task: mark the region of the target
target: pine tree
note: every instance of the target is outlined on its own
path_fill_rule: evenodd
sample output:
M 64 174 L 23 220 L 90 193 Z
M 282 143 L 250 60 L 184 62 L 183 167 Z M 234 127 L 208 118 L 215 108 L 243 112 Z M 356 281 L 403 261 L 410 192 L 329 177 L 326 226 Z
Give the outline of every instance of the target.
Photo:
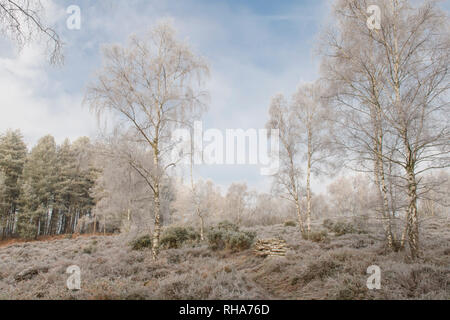
M 90 191 L 94 184 L 96 174 L 96 170 L 91 166 L 90 143 L 87 138 L 80 138 L 71 145 L 69 140 L 65 140 L 58 150 L 57 159 L 58 180 L 56 184 L 57 188 L 55 196 L 56 202 L 56 206 L 59 216 L 57 233 L 73 233 L 80 218 L 86 214 L 90 214 L 92 208 L 94 204 L 91 196 Z
M 6 210 L 7 205 L 6 202 L 6 191 L 5 178 L 4 174 L 0 171 L 0 217 L 1 219 L 2 215 Z
M 2 238 L 9 236 L 13 233 L 15 226 L 17 209 L 19 200 L 20 190 L 19 180 L 22 174 L 23 169 L 27 153 L 27 148 L 23 140 L 23 137 L 19 130 L 15 131 L 9 130 L 2 136 L 0 136 L 0 171 L 3 176 L 3 197 L 4 202 L 3 209 L 0 213 L 0 229 L 2 234 Z
M 19 234 L 24 237 L 31 238 L 43 234 L 50 234 L 52 227 L 52 219 L 54 206 L 55 192 L 57 177 L 56 167 L 57 163 L 56 144 L 54 138 L 49 135 L 40 139 L 37 144 L 32 150 L 25 165 L 22 179 L 21 212 L 19 222 Z
M 74 191 L 77 197 L 73 199 L 77 201 L 72 204 L 74 211 L 74 218 L 72 222 L 72 230 L 75 230 L 81 217 L 87 215 L 91 216 L 94 204 L 94 200 L 91 194 L 91 192 L 96 180 L 98 172 L 93 165 L 93 154 L 89 138 L 83 137 L 78 139 L 72 144 L 71 149 L 74 157 L 75 170 Z

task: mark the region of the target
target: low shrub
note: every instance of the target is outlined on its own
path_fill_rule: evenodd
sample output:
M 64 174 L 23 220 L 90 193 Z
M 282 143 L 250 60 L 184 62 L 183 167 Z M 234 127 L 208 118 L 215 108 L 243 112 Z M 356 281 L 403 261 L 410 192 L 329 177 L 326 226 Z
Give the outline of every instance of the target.
M 323 222 L 323 226 L 329 230 L 331 230 L 332 229 L 334 224 L 332 220 L 330 219 L 325 219 Z
M 252 232 L 248 232 L 239 231 L 235 232 L 232 232 L 229 236 L 227 240 L 226 248 L 231 250 L 234 251 L 240 251 L 245 250 L 251 247 L 256 236 L 256 233 Z
M 172 254 L 170 254 L 167 261 L 171 264 L 177 264 L 181 262 L 182 260 L 182 258 L 180 254 L 176 253 Z
M 289 220 L 285 222 L 284 225 L 284 226 L 289 227 L 296 227 L 296 225 L 295 221 Z
M 190 243 L 196 242 L 200 240 L 200 234 L 192 228 L 178 227 L 170 227 L 163 231 L 161 238 L 161 247 L 169 249 L 179 248 L 187 242 L 192 242 Z
M 317 261 L 310 263 L 305 271 L 301 276 L 301 279 L 305 282 L 303 283 L 308 283 L 313 280 L 318 279 L 322 280 L 335 274 L 335 272 L 341 269 L 341 265 L 330 259 L 324 259 L 322 258 Z
M 369 217 L 367 214 L 363 214 L 361 215 L 357 215 L 352 218 L 352 222 L 355 227 L 361 232 L 361 230 L 364 230 L 365 233 L 367 229 L 368 231 L 369 226 L 368 222 L 370 218 Z
M 338 236 L 351 233 L 359 233 L 357 229 L 354 227 L 352 223 L 349 223 L 341 221 L 335 222 L 335 223 L 329 219 L 325 219 L 323 222 L 323 226 L 332 232 L 333 232 Z
M 226 232 L 222 230 L 215 230 L 213 229 L 208 232 L 207 236 L 208 242 L 210 249 L 215 250 L 213 251 L 217 250 L 224 249 L 226 245 L 224 233 Z
M 365 299 L 367 294 L 367 288 L 358 281 L 354 279 L 349 280 L 347 278 L 342 285 L 344 287 L 340 287 L 338 292 L 335 294 L 334 299 L 339 300 L 358 300 Z
M 85 247 L 82 252 L 86 254 L 91 254 L 95 252 L 96 250 L 97 249 L 93 246 L 87 246 L 89 247 Z
M 151 248 L 152 245 L 152 241 L 150 236 L 149 235 L 146 235 L 139 237 L 134 240 L 130 243 L 132 250 L 142 250 L 147 248 Z
M 215 227 L 210 230 L 207 235 L 209 246 L 212 250 L 220 250 L 227 249 L 233 251 L 240 251 L 245 250 L 251 247 L 256 236 L 256 233 L 252 232 L 243 231 L 239 230 L 239 227 L 229 222 L 225 221 L 220 223 Z
M 333 230 L 337 236 L 340 236 L 346 234 L 353 233 L 357 233 L 357 231 L 353 226 L 351 223 L 339 222 L 338 222 L 334 224 L 333 229 Z
M 309 233 L 306 233 L 302 234 L 303 239 L 308 240 L 315 242 L 322 242 L 326 240 L 327 240 L 328 234 L 329 233 L 325 230 L 320 230 L 322 231 L 313 231 L 308 234 Z
M 219 222 L 216 228 L 219 229 L 229 231 L 239 231 L 239 227 L 235 224 L 226 220 L 225 221 Z

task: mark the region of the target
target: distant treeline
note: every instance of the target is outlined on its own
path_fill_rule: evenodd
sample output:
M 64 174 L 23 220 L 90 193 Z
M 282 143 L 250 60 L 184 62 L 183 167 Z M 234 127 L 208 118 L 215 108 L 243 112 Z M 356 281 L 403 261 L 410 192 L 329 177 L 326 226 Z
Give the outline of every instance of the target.
M 2 239 L 15 236 L 28 239 L 43 235 L 53 235 L 77 232 L 76 228 L 80 219 L 84 216 L 91 216 L 94 205 L 94 200 L 90 193 L 95 181 L 98 171 L 92 166 L 89 139 L 84 137 L 79 139 L 72 143 L 66 139 L 61 145 L 57 145 L 54 138 L 49 135 L 41 138 L 29 153 L 20 131 L 8 131 L 0 136 L 0 233 Z

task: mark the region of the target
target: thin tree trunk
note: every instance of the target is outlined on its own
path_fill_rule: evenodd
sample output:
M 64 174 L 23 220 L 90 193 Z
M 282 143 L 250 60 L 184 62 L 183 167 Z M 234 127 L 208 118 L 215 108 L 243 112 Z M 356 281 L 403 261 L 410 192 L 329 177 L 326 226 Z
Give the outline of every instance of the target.
M 37 224 L 37 228 L 35 236 L 35 239 L 37 239 L 40 235 L 41 219 L 42 218 L 38 217 Z
M 304 234 L 304 230 L 303 221 L 301 213 L 301 208 L 299 202 L 298 197 L 296 197 L 295 200 L 297 215 L 299 226 L 301 233 Z
M 5 230 L 6 220 L 6 216 L 4 216 L 3 219 L 3 221 L 1 225 L 2 233 L 2 240 L 4 240 L 5 236 Z
M 153 147 L 154 155 L 154 168 L 155 172 L 154 195 L 154 228 L 153 233 L 152 254 L 153 258 L 155 261 L 159 253 L 161 227 L 160 224 L 160 187 L 159 182 L 160 184 L 159 171 L 159 148 L 158 141 L 155 141 L 154 148 Z
M 13 235 L 15 235 L 17 231 L 18 215 L 16 214 L 14 218 L 13 233 Z
M 240 203 L 240 199 L 239 201 L 239 205 L 237 209 L 236 225 L 239 226 L 241 225 L 241 214 L 242 216 L 241 207 L 242 204 Z
M 193 175 L 193 168 L 194 160 L 193 160 L 195 149 L 194 151 L 194 147 L 192 139 L 191 138 L 191 142 L 190 163 L 190 176 L 191 188 L 194 200 L 196 207 L 196 213 L 200 220 L 200 235 L 202 242 L 204 239 L 204 218 L 202 214 L 200 212 L 200 205 L 196 195 L 196 193 Z
M 381 164 L 377 158 L 375 166 L 375 177 L 377 188 L 382 205 L 380 209 L 381 211 L 381 216 L 383 227 L 385 234 L 386 245 L 390 249 L 394 249 L 394 244 L 392 232 L 392 228 L 390 216 L 386 209 L 386 205 L 388 200 L 386 191 L 385 181 L 382 175 L 384 175 L 384 170 L 381 170 L 382 162 Z
M 306 183 L 307 199 L 307 205 L 306 220 L 307 228 L 308 240 L 310 235 L 311 229 L 311 188 L 310 183 L 312 155 L 312 145 L 311 147 L 312 132 L 310 127 L 308 127 L 308 141 L 307 162 L 307 179 Z
M 404 229 L 401 236 L 400 244 L 400 248 L 403 249 L 405 247 L 406 239 L 408 231 L 408 222 L 406 221 Z
M 392 218 L 389 207 L 388 193 L 386 184 L 385 180 L 385 176 L 383 162 L 381 162 L 380 165 L 380 173 L 381 187 L 383 199 L 383 209 L 385 217 L 386 223 L 386 227 L 387 243 L 389 248 L 394 248 L 395 242 L 395 237 L 392 230 Z
M 202 215 L 200 215 L 200 235 L 201 241 L 204 241 L 204 219 Z
M 160 203 L 159 184 L 157 183 L 155 184 L 154 205 L 154 226 L 153 237 L 152 252 L 153 258 L 155 261 L 159 253 L 159 244 L 161 228 L 160 225 Z
M 304 234 L 304 228 L 302 215 L 301 208 L 299 201 L 298 191 L 297 186 L 295 179 L 295 174 L 293 157 L 292 152 L 288 151 L 289 160 L 290 164 L 290 181 L 292 190 L 292 194 L 294 198 L 299 226 L 301 233 Z
M 96 230 L 97 224 L 96 216 L 94 213 L 94 219 L 93 234 L 97 233 L 96 232 Z
M 374 167 L 375 165 L 375 180 L 381 204 L 381 215 L 383 227 L 385 234 L 386 245 L 390 249 L 394 249 L 394 238 L 392 230 L 392 221 L 390 213 L 388 195 L 388 190 L 386 185 L 384 168 L 383 149 L 383 139 L 382 118 L 381 111 L 379 106 L 375 106 L 375 110 L 372 116 L 374 123 L 374 131 L 375 136 L 374 140 L 375 160 Z
M 105 237 L 106 235 L 106 215 L 103 215 L 103 226 L 104 224 L 103 233 Z
M 4 230 L 6 231 L 6 237 L 9 237 L 9 226 L 10 214 L 9 212 L 6 218 L 5 226 Z
M 410 250 L 411 258 L 414 259 L 419 256 L 419 233 L 417 205 L 417 198 L 416 181 L 415 177 L 414 170 L 411 166 L 407 166 L 408 184 L 408 193 L 409 201 L 408 205 L 407 222 L 407 228 L 408 242 Z

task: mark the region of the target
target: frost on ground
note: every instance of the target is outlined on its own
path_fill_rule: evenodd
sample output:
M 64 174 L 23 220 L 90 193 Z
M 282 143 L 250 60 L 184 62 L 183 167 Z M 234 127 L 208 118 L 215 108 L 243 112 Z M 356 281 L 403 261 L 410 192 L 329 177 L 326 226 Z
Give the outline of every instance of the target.
M 149 249 L 138 251 L 132 250 L 125 235 L 80 237 L 75 239 L 62 239 L 47 241 L 9 244 L 0 248 L 0 299 L 450 299 L 449 281 L 450 277 L 450 221 L 442 218 L 423 222 L 422 257 L 412 264 L 405 253 L 388 253 L 383 249 L 382 234 L 358 232 L 337 236 L 333 232 L 315 241 L 303 239 L 295 226 L 278 225 L 252 228 L 257 234 L 257 238 L 281 237 L 287 241 L 289 248 L 286 257 L 257 257 L 250 248 L 240 252 L 232 252 L 224 250 L 212 251 L 206 244 L 163 250 L 158 260 L 153 261 Z M 81 291 L 72 291 L 66 288 L 67 275 L 66 268 L 75 264 L 81 268 Z M 371 265 L 378 265 L 381 269 L 381 290 L 370 290 L 366 287 L 367 269 Z

